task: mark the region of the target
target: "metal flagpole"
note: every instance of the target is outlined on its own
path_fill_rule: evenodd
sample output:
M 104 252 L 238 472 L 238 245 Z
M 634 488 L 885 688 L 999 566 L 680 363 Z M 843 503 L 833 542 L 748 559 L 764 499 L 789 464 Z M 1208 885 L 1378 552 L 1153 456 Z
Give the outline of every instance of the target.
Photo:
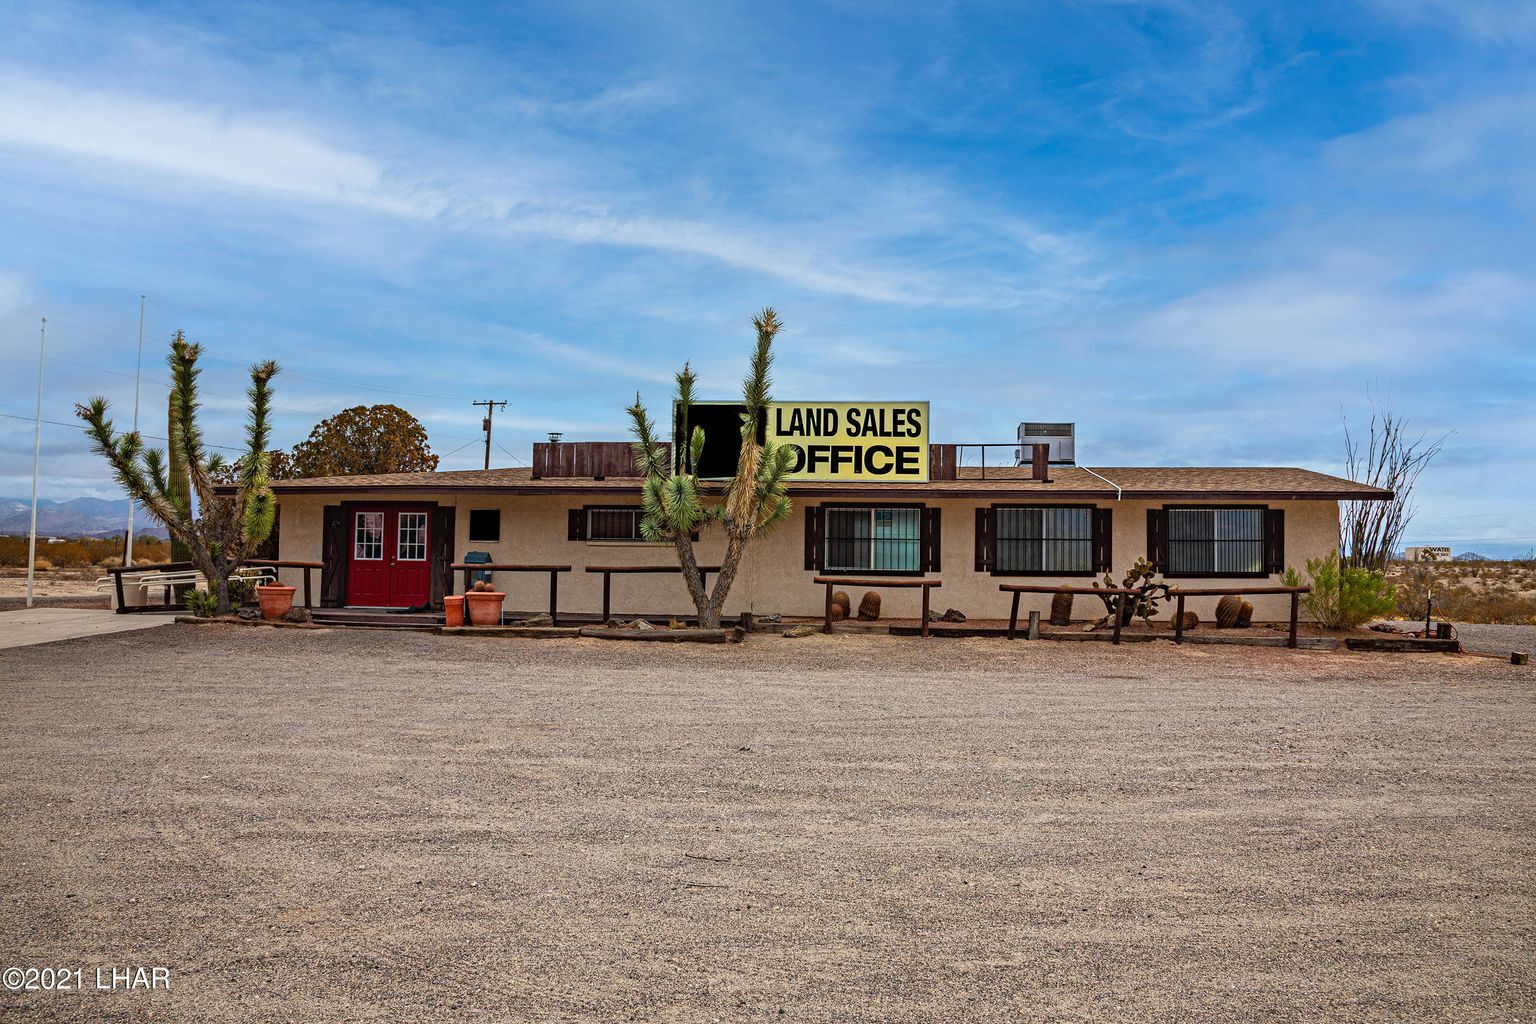
M 41 410 L 44 376 L 44 360 L 46 337 L 46 317 L 43 317 L 40 334 L 39 365 L 34 444 L 34 456 L 27 570 L 26 607 L 31 608 L 33 604 L 33 591 L 34 587 L 40 447 Z
M 141 305 L 139 323 L 138 352 L 135 381 L 135 399 L 133 419 L 133 431 L 137 434 L 140 399 L 140 387 L 142 366 L 145 296 L 141 293 Z M 134 525 L 135 500 L 129 495 L 128 530 L 123 564 L 125 568 L 133 566 Z

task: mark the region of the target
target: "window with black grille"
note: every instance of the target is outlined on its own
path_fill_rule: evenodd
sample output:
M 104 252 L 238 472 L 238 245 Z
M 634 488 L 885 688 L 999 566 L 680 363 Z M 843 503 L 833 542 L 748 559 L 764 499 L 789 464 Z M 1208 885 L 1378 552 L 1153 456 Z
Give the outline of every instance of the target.
M 590 507 L 585 510 L 588 517 L 586 539 L 594 541 L 640 541 L 644 539 L 640 531 L 642 511 L 639 507 Z
M 1167 513 L 1167 574 L 1201 576 L 1265 576 L 1265 509 L 1253 507 L 1231 508 L 1168 508 Z
M 825 552 L 823 564 L 826 571 L 859 571 L 901 573 L 917 573 L 923 571 L 922 548 L 922 507 L 848 507 L 828 506 L 825 510 Z
M 1050 575 L 1088 574 L 1094 571 L 1094 528 L 1092 508 L 1057 507 L 998 507 L 996 511 L 996 572 Z
M 469 511 L 469 542 L 500 542 L 501 513 L 499 509 L 475 509 Z

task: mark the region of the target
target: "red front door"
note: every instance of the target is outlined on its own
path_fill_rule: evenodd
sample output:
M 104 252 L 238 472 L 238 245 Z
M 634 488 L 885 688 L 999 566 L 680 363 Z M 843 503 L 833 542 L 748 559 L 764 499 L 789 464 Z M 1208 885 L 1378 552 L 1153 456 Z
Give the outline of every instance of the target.
M 371 508 L 353 508 L 347 602 L 351 606 L 378 607 L 410 607 L 428 604 L 430 598 L 431 570 L 429 532 L 430 510 L 426 508 Z

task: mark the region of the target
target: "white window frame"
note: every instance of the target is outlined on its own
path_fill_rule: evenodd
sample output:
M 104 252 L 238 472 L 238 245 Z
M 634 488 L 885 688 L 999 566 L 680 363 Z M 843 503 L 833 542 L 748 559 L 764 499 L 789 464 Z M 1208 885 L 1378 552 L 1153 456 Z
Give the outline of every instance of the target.
M 429 513 L 422 511 L 403 511 L 397 513 L 396 550 L 396 561 L 415 562 L 424 562 L 429 560 L 428 540 L 427 533 L 430 518 Z M 420 546 L 421 557 L 409 557 L 403 553 L 404 534 L 407 528 L 405 519 L 409 516 L 414 520 L 419 520 L 419 525 L 411 527 L 420 539 L 412 543 L 413 547 Z
M 353 559 L 357 561 L 384 561 L 384 530 L 385 513 L 374 511 L 356 511 L 354 520 Z M 373 517 L 378 517 L 378 524 L 376 528 L 371 528 L 376 535 L 376 541 L 378 554 L 374 556 L 362 555 L 359 543 L 359 534 L 363 527 L 363 520 L 364 516 Z

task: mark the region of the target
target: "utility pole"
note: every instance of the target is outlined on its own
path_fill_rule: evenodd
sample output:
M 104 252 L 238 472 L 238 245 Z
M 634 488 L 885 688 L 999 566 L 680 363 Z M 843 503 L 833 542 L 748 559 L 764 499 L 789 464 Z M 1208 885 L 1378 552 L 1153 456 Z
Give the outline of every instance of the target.
M 138 425 L 140 398 L 144 325 L 145 295 L 141 294 L 138 341 L 138 356 L 135 379 L 135 398 L 133 418 L 133 432 L 138 433 Z M 134 525 L 135 502 L 130 494 L 128 516 L 127 535 L 123 563 L 125 569 L 133 565 Z
M 486 410 L 486 414 L 483 420 L 482 428 L 485 433 L 485 448 L 484 467 L 487 471 L 490 467 L 490 459 L 492 439 L 492 421 L 494 410 L 498 408 L 505 408 L 508 402 L 502 401 L 485 400 L 473 402 L 472 405 L 477 407 L 484 406 Z
M 46 316 L 42 320 L 40 336 L 39 363 L 34 448 L 34 457 L 27 569 L 26 608 L 32 608 L 33 600 L 37 522 L 41 413 L 44 377 L 44 362 L 46 338 Z

